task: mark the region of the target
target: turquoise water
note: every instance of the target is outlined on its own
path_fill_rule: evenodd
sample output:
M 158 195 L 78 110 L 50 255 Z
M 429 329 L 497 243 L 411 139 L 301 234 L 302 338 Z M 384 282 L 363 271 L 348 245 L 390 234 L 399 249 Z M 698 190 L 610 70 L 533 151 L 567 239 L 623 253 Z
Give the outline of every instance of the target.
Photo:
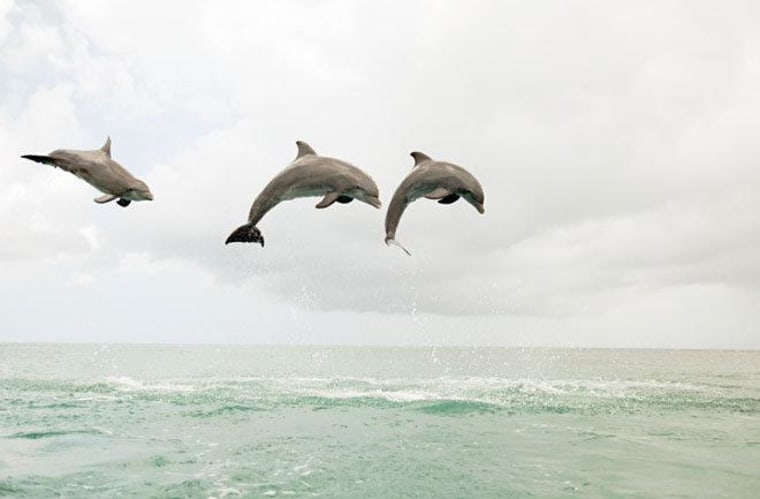
M 757 497 L 760 492 L 760 352 L 447 348 L 30 345 L 0 344 L 0 496 L 21 497 L 726 497 Z

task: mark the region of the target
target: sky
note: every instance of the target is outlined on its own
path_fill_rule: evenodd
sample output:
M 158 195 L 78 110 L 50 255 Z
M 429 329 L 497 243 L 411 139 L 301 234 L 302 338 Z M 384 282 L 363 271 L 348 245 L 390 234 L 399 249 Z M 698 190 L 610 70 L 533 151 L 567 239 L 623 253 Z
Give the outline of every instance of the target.
M 0 1 L 0 341 L 188 343 L 444 345 L 689 348 L 760 348 L 760 29 L 760 4 L 753 1 L 349 1 L 24 1 Z M 272 177 L 296 157 L 295 140 L 306 140 L 318 153 L 348 161 L 371 175 L 380 187 L 381 211 L 359 202 L 316 210 L 317 197 L 280 203 L 259 224 L 267 246 L 223 245 L 228 233 L 246 221 L 251 201 Z M 486 214 L 480 215 L 464 201 L 446 206 L 422 199 L 408 206 L 396 236 L 413 254 L 383 244 L 385 210 L 396 187 L 412 168 L 414 150 L 466 167 L 484 185 Z M 67 173 L 21 159 L 21 154 L 44 154 L 58 148 L 97 149 L 111 136 L 113 158 L 150 186 L 156 200 L 122 207 L 94 204 L 97 190 Z

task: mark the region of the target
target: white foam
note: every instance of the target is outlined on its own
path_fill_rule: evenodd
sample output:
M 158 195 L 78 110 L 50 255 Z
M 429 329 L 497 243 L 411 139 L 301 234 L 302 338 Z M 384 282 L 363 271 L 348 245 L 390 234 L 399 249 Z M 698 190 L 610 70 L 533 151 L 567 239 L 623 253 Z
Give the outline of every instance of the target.
M 438 394 L 425 391 L 388 391 L 380 389 L 375 389 L 371 390 L 312 390 L 307 395 L 331 399 L 339 399 L 343 400 L 365 398 L 375 398 L 382 399 L 394 402 L 410 402 L 432 400 L 437 400 L 441 398 Z
M 318 397 L 341 400 L 360 399 L 379 399 L 397 403 L 408 403 L 429 401 L 450 400 L 506 406 L 514 405 L 521 397 L 575 397 L 606 399 L 635 398 L 678 391 L 702 392 L 706 388 L 684 383 L 654 380 L 598 379 L 548 379 L 531 377 L 519 378 L 489 377 L 444 377 L 415 379 L 403 378 L 379 379 L 375 377 L 348 377 L 344 376 L 279 378 L 263 377 L 216 379 L 211 383 L 206 379 L 193 382 L 169 380 L 146 382 L 127 376 L 106 377 L 107 382 L 124 392 L 149 392 L 186 393 L 202 391 L 221 390 L 226 401 L 230 396 L 243 398 L 247 401 L 274 399 L 284 396 L 305 397 Z
M 140 391 L 163 392 L 194 392 L 198 390 L 198 387 L 192 385 L 169 382 L 159 383 L 146 383 L 127 376 L 118 376 L 116 377 L 107 377 L 106 381 L 111 384 L 116 385 L 117 390 L 126 391 Z

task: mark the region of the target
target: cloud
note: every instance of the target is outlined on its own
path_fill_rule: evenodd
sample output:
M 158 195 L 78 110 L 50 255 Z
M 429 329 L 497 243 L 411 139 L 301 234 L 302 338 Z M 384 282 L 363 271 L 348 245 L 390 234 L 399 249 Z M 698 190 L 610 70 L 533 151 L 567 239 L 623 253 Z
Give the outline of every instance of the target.
M 623 6 L 551 4 L 404 2 L 359 6 L 347 1 L 216 4 L 212 2 L 102 2 L 73 0 L 57 5 L 0 2 L 0 117 L 0 226 L 6 242 L 0 249 L 0 266 L 16 283 L 38 278 L 41 286 L 75 285 L 83 297 L 112 278 L 131 291 L 145 284 L 202 302 L 225 299 L 224 313 L 207 313 L 221 321 L 247 315 L 245 304 L 234 296 L 249 293 L 278 312 L 261 314 L 274 339 L 286 328 L 278 313 L 294 314 L 324 328 L 371 315 L 432 340 L 428 327 L 456 338 L 498 343 L 502 327 L 562 338 L 603 344 L 603 327 L 618 328 L 621 345 L 657 323 L 694 326 L 687 312 L 700 300 L 717 299 L 722 313 L 751 317 L 750 299 L 758 292 L 760 149 L 755 134 L 760 125 L 760 36 L 754 28 L 760 13 L 752 3 L 716 7 L 705 1 L 684 6 L 645 2 Z M 269 179 L 294 158 L 297 139 L 308 141 L 319 153 L 353 162 L 376 178 L 385 206 L 410 167 L 412 149 L 464 166 L 479 178 L 486 192 L 485 216 L 461 202 L 447 207 L 422 199 L 411 205 L 400 223 L 397 238 L 413 251 L 411 258 L 383 244 L 383 212 L 358 203 L 315 211 L 316 198 L 281 203 L 260 222 L 268 247 L 224 246 L 226 234 L 245 221 L 251 201 Z M 108 135 L 112 136 L 114 157 L 151 186 L 156 201 L 121 207 L 94 205 L 95 190 L 63 172 L 19 159 L 19 155 L 65 147 L 94 150 Z M 720 321 L 704 318 L 704 331 L 714 331 Z M 201 286 L 199 292 L 175 286 L 174 281 Z M 484 332 L 461 332 L 474 321 Z M 690 334 L 676 332 L 677 340 L 689 345 Z M 49 272 L 59 272 L 69 280 L 50 280 Z M 342 338 L 319 329 L 317 337 Z M 156 321 L 171 324 L 160 309 Z

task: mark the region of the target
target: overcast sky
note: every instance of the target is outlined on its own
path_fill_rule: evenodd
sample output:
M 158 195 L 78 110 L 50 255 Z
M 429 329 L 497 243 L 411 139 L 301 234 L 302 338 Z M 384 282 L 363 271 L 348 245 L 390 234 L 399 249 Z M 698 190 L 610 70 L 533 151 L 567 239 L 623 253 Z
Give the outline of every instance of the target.
M 354 344 L 760 348 L 760 6 L 759 2 L 382 1 L 39 1 L 0 1 L 0 341 Z M 382 211 L 358 202 L 315 210 L 316 197 L 279 204 L 259 224 L 268 245 L 224 245 L 225 236 L 245 221 L 253 197 L 296 155 L 295 140 L 305 140 L 321 154 L 349 161 L 373 176 L 381 190 Z M 422 199 L 408 207 L 396 236 L 414 255 L 384 245 L 383 217 L 393 192 L 411 168 L 413 149 L 465 167 L 479 179 L 487 196 L 483 216 L 463 201 L 447 206 Z M 151 187 L 155 202 L 95 205 L 96 189 L 66 173 L 18 158 L 22 154 L 100 147 L 110 134 L 113 157 Z

